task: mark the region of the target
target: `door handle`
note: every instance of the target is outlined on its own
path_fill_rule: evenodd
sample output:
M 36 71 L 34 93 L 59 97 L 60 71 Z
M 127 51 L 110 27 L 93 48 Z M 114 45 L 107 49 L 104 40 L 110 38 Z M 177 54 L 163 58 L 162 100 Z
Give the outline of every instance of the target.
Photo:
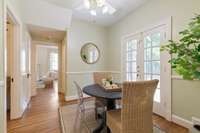
M 12 76 L 11 80 L 12 84 L 14 82 L 14 78 Z
M 32 75 L 30 73 L 27 73 L 27 78 L 28 78 Z

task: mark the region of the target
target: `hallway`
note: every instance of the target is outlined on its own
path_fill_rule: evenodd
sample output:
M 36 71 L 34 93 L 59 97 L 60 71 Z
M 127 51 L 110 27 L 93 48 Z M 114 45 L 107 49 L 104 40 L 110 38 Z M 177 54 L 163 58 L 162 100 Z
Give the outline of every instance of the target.
M 63 95 L 59 95 L 58 97 L 56 89 L 38 89 L 38 95 L 32 98 L 28 108 L 24 114 L 22 119 L 12 121 L 8 121 L 8 133 L 59 133 L 61 132 L 60 128 L 59 119 L 58 108 L 60 104 L 63 104 L 64 98 L 64 96 Z

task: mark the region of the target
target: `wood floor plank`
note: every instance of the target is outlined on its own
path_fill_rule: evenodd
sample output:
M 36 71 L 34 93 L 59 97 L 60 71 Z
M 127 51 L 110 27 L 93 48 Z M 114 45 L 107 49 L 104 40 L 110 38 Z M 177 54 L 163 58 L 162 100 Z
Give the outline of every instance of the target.
M 38 95 L 32 98 L 30 103 L 26 111 L 21 119 L 15 120 L 8 120 L 8 133 L 61 133 L 61 129 L 59 119 L 58 108 L 63 105 L 72 104 L 76 103 L 76 101 L 66 102 L 65 101 L 64 95 L 60 94 L 58 96 L 57 90 L 52 88 L 53 89 L 38 89 Z M 188 130 L 180 126 L 165 120 L 161 117 L 154 115 L 153 118 L 154 124 L 156 125 L 168 133 L 188 133 Z

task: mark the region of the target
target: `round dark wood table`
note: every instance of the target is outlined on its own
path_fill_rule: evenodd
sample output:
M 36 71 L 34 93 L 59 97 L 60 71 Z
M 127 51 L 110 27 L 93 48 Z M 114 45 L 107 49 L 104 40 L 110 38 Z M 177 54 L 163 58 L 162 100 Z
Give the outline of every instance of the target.
M 88 95 L 94 97 L 98 99 L 102 99 L 103 102 L 104 100 L 104 105 L 106 106 L 107 110 L 108 112 L 108 110 L 112 110 L 116 109 L 115 102 L 115 101 L 120 99 L 122 98 L 122 94 L 121 91 L 108 91 L 104 88 L 101 86 L 97 84 L 92 84 L 94 85 L 90 85 L 83 88 L 83 92 Z M 106 126 L 106 111 L 103 118 L 101 118 L 102 120 L 98 126 L 94 129 L 93 133 L 98 133 L 102 131 Z
M 103 99 L 106 101 L 106 105 L 104 105 L 108 108 L 106 109 L 109 110 L 115 109 L 115 101 L 120 99 L 122 98 L 122 94 L 121 91 L 108 91 L 101 86 L 97 84 L 92 84 L 94 85 L 90 85 L 83 88 L 83 92 L 88 95 L 94 97 L 98 98 Z

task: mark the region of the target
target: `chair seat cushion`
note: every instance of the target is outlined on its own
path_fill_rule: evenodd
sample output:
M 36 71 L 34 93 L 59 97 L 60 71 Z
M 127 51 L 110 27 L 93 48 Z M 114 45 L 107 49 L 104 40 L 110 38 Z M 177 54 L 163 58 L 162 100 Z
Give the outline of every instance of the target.
M 116 110 L 108 111 L 107 114 L 107 126 L 110 128 L 111 132 L 116 133 L 120 133 L 121 131 L 121 126 L 122 128 L 121 123 L 121 110 L 119 109 L 120 110 Z

